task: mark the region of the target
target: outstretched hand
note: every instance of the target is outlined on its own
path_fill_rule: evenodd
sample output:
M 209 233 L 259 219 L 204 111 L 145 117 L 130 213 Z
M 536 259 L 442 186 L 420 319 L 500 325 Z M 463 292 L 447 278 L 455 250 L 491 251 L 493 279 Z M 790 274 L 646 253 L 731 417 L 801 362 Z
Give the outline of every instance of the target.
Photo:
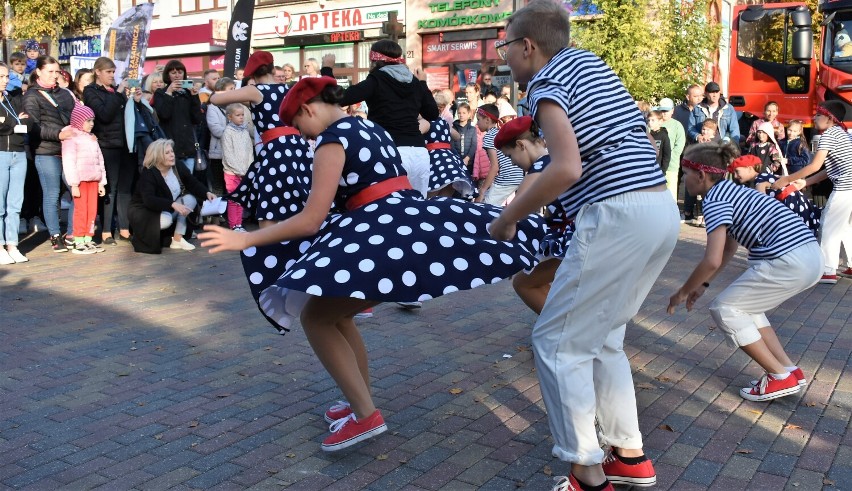
M 516 236 L 517 224 L 514 222 L 510 222 L 503 219 L 502 216 L 499 216 L 491 222 L 488 227 L 491 237 L 496 240 L 506 241 L 511 240 Z
M 213 254 L 226 251 L 242 251 L 248 247 L 247 239 L 250 233 L 238 232 L 222 227 L 214 225 L 204 225 L 204 232 L 198 234 L 198 240 L 200 238 L 202 247 L 209 248 L 209 252 Z
M 667 310 L 667 314 L 673 314 L 675 311 L 677 306 L 685 302 L 686 306 L 688 312 L 692 310 L 696 302 L 703 294 L 705 290 L 705 286 L 699 286 L 698 288 L 689 292 L 680 289 L 670 297 L 670 301 Z

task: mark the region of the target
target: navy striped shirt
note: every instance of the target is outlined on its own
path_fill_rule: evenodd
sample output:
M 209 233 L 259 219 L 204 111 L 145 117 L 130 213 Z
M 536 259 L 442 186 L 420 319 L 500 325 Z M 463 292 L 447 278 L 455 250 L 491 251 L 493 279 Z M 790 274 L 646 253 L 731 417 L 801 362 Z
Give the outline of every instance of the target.
M 569 220 L 561 203 L 558 199 L 548 204 L 546 208 L 547 212 L 545 216 L 546 225 L 551 228 L 557 228 L 562 227 Z M 551 163 L 551 158 L 549 154 L 544 154 L 532 164 L 528 174 L 533 174 L 540 173 Z
M 825 167 L 828 176 L 834 184 L 834 189 L 840 191 L 845 191 L 852 190 L 852 141 L 849 134 L 839 126 L 832 126 L 825 131 L 820 137 L 817 150 L 824 150 L 829 151 L 825 160 Z
M 749 260 L 764 260 L 775 259 L 804 244 L 817 241 L 814 235 L 796 214 L 779 201 L 755 190 L 724 179 L 713 185 L 704 198 L 702 204 L 707 235 L 723 224 L 728 227 L 728 234 L 749 251 Z
M 524 176 L 523 170 L 512 163 L 511 158 L 507 156 L 494 146 L 494 141 L 499 129 L 495 126 L 488 130 L 483 136 L 482 148 L 487 149 L 495 149 L 497 153 L 498 163 L 498 173 L 494 180 L 493 184 L 505 186 L 519 186 Z
M 535 117 L 540 101 L 547 100 L 556 103 L 564 110 L 576 134 L 581 158 L 582 172 L 580 179 L 559 197 L 569 216 L 575 215 L 584 204 L 597 202 L 627 192 L 666 184 L 665 178 L 656 162 L 656 152 L 648 137 L 646 124 L 634 101 L 618 77 L 600 58 L 589 52 L 567 47 L 555 55 L 529 82 L 528 97 L 531 113 Z M 543 135 L 552 140 L 562 135 Z

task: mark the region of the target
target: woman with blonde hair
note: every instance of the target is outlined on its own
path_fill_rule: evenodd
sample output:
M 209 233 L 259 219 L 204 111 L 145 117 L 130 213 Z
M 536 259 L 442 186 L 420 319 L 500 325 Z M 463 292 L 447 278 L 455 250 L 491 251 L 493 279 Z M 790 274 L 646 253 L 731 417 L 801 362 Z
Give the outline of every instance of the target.
M 140 175 L 136 190 L 130 203 L 129 216 L 133 230 L 132 243 L 136 252 L 159 254 L 167 237 L 171 234 L 170 249 L 192 250 L 196 247 L 183 238 L 187 231 L 187 217 L 201 201 L 215 199 L 216 195 L 208 191 L 205 185 L 194 178 L 189 170 L 183 165 L 175 165 L 176 160 L 173 140 L 158 139 L 148 146 L 143 163 L 144 168 Z

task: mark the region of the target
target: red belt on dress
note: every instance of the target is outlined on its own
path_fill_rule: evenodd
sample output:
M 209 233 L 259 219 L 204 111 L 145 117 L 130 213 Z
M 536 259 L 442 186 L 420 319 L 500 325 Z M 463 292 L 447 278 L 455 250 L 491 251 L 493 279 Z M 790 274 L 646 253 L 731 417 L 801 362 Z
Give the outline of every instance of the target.
M 282 126 L 280 127 L 276 127 L 263 132 L 261 136 L 262 143 L 265 145 L 271 141 L 283 136 L 291 136 L 300 135 L 300 132 L 296 128 L 289 126 Z
M 785 199 L 798 190 L 793 184 L 789 184 L 774 196 L 779 200 L 783 202 Z
M 432 151 L 442 149 L 451 149 L 451 145 L 449 143 L 443 142 L 432 142 L 434 143 L 430 143 L 426 144 L 426 148 L 428 151 Z
M 408 189 L 412 189 L 410 182 L 407 176 L 400 176 L 388 179 L 372 185 L 356 194 L 347 200 L 345 204 L 345 208 L 350 211 L 365 205 L 389 195 L 394 192 Z

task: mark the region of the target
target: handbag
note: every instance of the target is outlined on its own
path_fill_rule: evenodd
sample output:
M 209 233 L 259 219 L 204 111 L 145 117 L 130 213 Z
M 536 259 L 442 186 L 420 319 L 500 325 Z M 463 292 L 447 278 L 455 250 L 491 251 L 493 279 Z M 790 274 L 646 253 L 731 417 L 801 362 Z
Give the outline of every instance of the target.
M 206 152 L 201 148 L 196 136 L 194 128 L 190 131 L 192 132 L 196 154 L 194 167 L 194 171 L 206 171 L 208 166 L 208 162 Z

